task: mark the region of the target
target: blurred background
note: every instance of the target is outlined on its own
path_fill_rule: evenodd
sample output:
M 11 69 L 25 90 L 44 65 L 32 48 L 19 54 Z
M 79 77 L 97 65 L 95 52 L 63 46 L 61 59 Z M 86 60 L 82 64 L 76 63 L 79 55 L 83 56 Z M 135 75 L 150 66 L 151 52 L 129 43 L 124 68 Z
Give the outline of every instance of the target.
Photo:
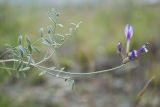
M 116 52 L 116 45 L 120 40 L 125 48 L 126 41 L 124 33 L 124 28 L 127 23 L 132 24 L 134 29 L 134 35 L 131 42 L 131 49 L 138 49 L 146 42 L 150 42 L 149 53 L 144 55 L 139 59 L 129 64 L 123 69 L 92 77 L 77 79 L 75 80 L 76 84 L 73 91 L 67 85 L 66 87 L 65 81 L 49 75 L 38 76 L 37 70 L 33 69 L 27 72 L 25 77 L 14 73 L 9 75 L 6 70 L 0 69 L 0 107 L 160 107 L 160 50 L 160 13 L 159 15 L 160 7 L 160 0 L 0 0 L 0 53 L 5 52 L 5 44 L 10 44 L 15 46 L 17 42 L 17 37 L 20 35 L 29 35 L 34 40 L 39 37 L 39 28 L 44 27 L 44 30 L 51 23 L 48 19 L 48 12 L 52 7 L 60 13 L 59 22 L 65 26 L 60 31 L 65 32 L 71 22 L 77 23 L 81 20 L 83 22 L 75 35 L 68 40 L 65 44 L 57 50 L 56 55 L 52 58 L 56 62 L 56 66 L 63 67 L 68 71 L 81 72 L 89 72 L 97 70 L 108 69 L 121 64 L 121 59 Z M 157 76 L 150 84 L 142 97 L 136 103 L 136 97 L 141 90 L 145 85 L 153 76 Z M 36 57 L 40 56 L 38 53 Z

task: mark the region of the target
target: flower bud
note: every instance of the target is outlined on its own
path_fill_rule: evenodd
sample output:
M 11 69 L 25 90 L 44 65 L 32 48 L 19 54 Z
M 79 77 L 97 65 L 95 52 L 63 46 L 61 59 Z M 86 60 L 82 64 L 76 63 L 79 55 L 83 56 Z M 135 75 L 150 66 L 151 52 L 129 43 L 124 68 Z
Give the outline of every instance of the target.
M 117 48 L 118 53 L 122 53 L 122 44 L 123 43 L 119 42 L 118 41 Z
M 125 35 L 127 39 L 127 41 L 130 41 L 133 35 L 133 29 L 131 25 L 129 24 L 127 24 L 125 28 Z

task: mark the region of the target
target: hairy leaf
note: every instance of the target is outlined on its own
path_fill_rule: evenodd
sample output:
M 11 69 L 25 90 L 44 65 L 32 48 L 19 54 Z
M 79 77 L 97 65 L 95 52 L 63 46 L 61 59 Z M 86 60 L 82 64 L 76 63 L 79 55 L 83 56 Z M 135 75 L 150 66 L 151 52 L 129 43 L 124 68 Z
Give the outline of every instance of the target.
M 75 81 L 72 79 L 66 79 L 65 81 L 70 88 L 71 86 L 71 89 L 73 89 L 75 84 Z
M 40 51 L 37 47 L 33 46 L 32 47 L 33 51 L 40 53 Z
M 39 76 L 41 76 L 47 73 L 47 71 L 42 71 L 44 72 L 39 73 Z
M 44 29 L 42 28 L 40 28 L 40 36 L 43 37 L 44 35 Z
M 32 47 L 29 43 L 28 45 L 28 49 L 31 54 L 32 52 Z
M 31 44 L 31 42 L 29 36 L 26 36 L 26 40 L 27 44 Z
M 22 36 L 19 36 L 18 39 L 18 45 L 22 45 Z
M 26 67 L 19 70 L 20 71 L 26 71 L 30 69 L 30 67 Z
M 19 71 L 23 66 L 23 61 L 20 61 L 18 65 L 16 70 Z
M 44 39 L 43 37 L 42 42 L 42 43 L 48 46 L 51 46 L 51 42 L 47 39 Z

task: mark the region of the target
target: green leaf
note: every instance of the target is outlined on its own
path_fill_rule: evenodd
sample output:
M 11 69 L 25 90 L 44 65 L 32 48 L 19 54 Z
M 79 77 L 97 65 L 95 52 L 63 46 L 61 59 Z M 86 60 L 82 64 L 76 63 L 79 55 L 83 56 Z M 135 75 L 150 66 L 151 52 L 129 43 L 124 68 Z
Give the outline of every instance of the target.
M 22 45 L 22 36 L 19 36 L 18 39 L 18 45 Z
M 75 81 L 72 79 L 65 79 L 65 81 L 70 88 L 71 86 L 71 89 L 73 89 L 75 85 Z
M 39 76 L 41 76 L 47 73 L 47 71 L 42 71 L 44 72 L 39 73 Z
M 24 55 L 26 52 L 25 48 L 20 45 L 20 46 L 17 47 L 20 53 L 22 58 L 24 57 Z
M 15 57 L 23 58 L 26 52 L 25 48 L 22 46 L 20 45 L 11 50 L 12 55 L 17 56 Z
M 49 67 L 50 70 L 55 70 L 57 68 L 55 67 Z
M 48 34 L 52 33 L 51 32 L 50 28 L 49 30 L 48 28 Z
M 51 46 L 51 43 L 48 39 L 44 39 L 43 37 L 42 41 L 43 39 L 42 43 L 48 46 Z
M 40 53 L 40 51 L 37 47 L 33 46 L 32 47 L 33 51 Z
M 53 33 L 54 33 L 54 31 L 52 25 L 51 25 L 47 27 L 48 31 L 48 34 Z
M 22 59 L 24 57 L 24 53 L 22 49 L 20 48 L 19 47 L 19 52 L 20 52 Z
M 32 57 L 31 59 L 31 63 L 35 64 L 36 63 Z
M 27 56 L 28 60 L 27 66 L 29 66 L 32 60 L 32 57 L 31 56 Z
M 26 71 L 30 69 L 30 67 L 26 67 L 19 70 L 20 71 Z
M 42 28 L 40 28 L 40 36 L 43 37 L 44 33 L 44 29 Z
M 29 36 L 26 36 L 26 40 L 27 44 L 31 44 L 31 42 Z
M 32 46 L 30 45 L 28 45 L 28 49 L 31 54 L 32 52 Z
M 17 71 L 19 71 L 23 66 L 23 61 L 20 61 L 17 67 Z
M 62 28 L 64 26 L 62 24 L 58 24 L 56 25 Z
M 26 57 L 28 58 L 28 61 L 27 65 L 28 67 L 31 63 L 35 63 L 35 62 L 31 55 Z

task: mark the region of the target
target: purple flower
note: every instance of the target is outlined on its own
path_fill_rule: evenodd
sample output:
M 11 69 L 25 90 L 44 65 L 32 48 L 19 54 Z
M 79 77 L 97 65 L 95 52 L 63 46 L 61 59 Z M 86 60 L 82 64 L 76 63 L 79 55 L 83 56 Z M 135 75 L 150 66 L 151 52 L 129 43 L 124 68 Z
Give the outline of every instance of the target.
M 127 24 L 125 27 L 125 30 L 124 30 L 126 38 L 127 38 L 126 49 L 126 53 L 125 54 L 122 52 L 123 50 L 121 42 L 118 42 L 117 46 L 118 54 L 119 52 L 123 60 L 123 63 L 128 63 L 126 62 L 132 61 L 140 56 L 141 56 L 142 53 L 147 53 L 148 52 L 147 45 L 150 45 L 147 43 L 143 45 L 142 46 L 140 49 L 136 50 L 135 49 L 131 51 L 130 50 L 130 45 L 131 39 L 133 35 L 133 26 L 132 28 L 131 24 Z
M 129 24 L 127 24 L 125 28 L 125 34 L 128 41 L 130 41 L 133 35 L 133 27 Z
M 134 50 L 130 53 L 129 58 L 131 61 L 135 59 L 138 55 L 138 54 L 137 50 Z
M 121 53 L 122 51 L 122 43 L 120 42 L 118 42 L 117 47 L 118 52 Z
M 143 53 L 147 53 L 148 51 L 147 47 L 148 43 L 147 43 L 143 45 L 142 46 L 138 51 L 136 50 L 131 51 L 129 54 L 129 60 L 131 61 L 135 59 L 137 57 L 138 57 Z
M 138 56 L 139 56 L 143 53 L 145 52 L 146 54 L 148 52 L 147 45 L 148 44 L 146 44 L 142 45 L 142 46 L 138 51 Z

